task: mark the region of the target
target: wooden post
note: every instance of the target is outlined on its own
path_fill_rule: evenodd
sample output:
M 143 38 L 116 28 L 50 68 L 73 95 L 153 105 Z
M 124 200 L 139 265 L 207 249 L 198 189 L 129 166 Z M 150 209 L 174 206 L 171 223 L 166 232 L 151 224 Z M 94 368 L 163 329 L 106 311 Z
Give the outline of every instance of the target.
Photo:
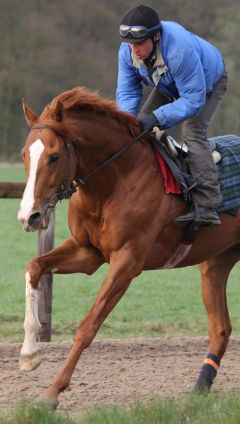
M 39 299 L 38 306 L 39 320 L 41 325 L 40 334 L 40 342 L 49 342 L 51 339 L 51 323 L 52 301 L 52 290 L 53 274 L 48 274 L 43 276 L 42 276 L 39 282 Z M 51 214 L 49 224 L 47 230 L 40 230 L 38 234 L 38 254 L 39 256 L 51 250 L 54 246 L 54 237 L 55 215 L 55 210 Z

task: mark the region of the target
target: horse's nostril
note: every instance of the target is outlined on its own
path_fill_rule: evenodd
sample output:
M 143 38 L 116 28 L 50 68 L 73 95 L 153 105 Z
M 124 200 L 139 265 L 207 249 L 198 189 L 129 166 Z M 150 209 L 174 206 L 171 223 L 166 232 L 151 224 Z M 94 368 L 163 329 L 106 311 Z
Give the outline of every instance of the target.
M 28 224 L 31 225 L 36 224 L 34 225 L 39 224 L 40 224 L 41 218 L 41 216 L 39 212 L 36 212 L 34 213 L 30 216 L 28 220 Z

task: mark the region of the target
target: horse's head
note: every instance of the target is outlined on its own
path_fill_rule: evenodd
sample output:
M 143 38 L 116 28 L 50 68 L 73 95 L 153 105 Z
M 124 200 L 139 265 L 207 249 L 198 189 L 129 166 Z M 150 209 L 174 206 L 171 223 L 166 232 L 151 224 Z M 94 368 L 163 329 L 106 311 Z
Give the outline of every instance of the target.
M 23 107 L 27 124 L 31 129 L 22 152 L 27 178 L 27 183 L 21 203 L 18 218 L 24 225 L 25 231 L 31 231 L 47 227 L 51 211 L 59 199 L 67 197 L 73 181 L 76 177 L 81 183 L 82 175 L 87 175 L 103 161 L 139 133 L 139 121 L 127 113 L 118 111 L 114 102 L 103 98 L 96 92 L 92 92 L 83 87 L 77 87 L 58 95 L 46 106 L 39 118 L 23 101 Z M 98 189 L 102 193 L 103 186 Z
M 23 195 L 18 214 L 18 218 L 23 224 L 26 231 L 33 231 L 40 229 L 47 228 L 51 212 L 58 200 L 64 197 L 64 193 L 70 186 L 73 180 L 75 169 L 74 158 L 71 158 L 70 164 L 70 150 L 73 148 L 50 126 L 39 122 L 38 118 L 24 102 L 23 105 L 26 121 L 30 128 L 30 132 L 28 136 L 24 147 L 22 151 L 22 156 L 24 161 L 27 181 L 25 190 Z

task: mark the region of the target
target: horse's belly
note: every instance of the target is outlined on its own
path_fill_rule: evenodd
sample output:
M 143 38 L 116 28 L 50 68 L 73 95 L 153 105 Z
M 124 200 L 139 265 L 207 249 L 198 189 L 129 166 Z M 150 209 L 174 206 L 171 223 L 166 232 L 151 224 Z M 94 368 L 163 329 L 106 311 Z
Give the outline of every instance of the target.
M 237 223 L 237 218 L 228 214 L 221 215 L 221 223 L 223 224 L 200 229 L 190 251 L 186 257 L 174 267 L 182 267 L 195 265 L 216 256 L 234 246 L 238 245 L 240 242 L 240 227 Z M 169 245 L 165 239 L 164 243 L 155 243 L 146 259 L 144 266 L 144 270 L 162 269 L 169 260 L 178 246 L 178 243 L 174 249 L 169 249 Z

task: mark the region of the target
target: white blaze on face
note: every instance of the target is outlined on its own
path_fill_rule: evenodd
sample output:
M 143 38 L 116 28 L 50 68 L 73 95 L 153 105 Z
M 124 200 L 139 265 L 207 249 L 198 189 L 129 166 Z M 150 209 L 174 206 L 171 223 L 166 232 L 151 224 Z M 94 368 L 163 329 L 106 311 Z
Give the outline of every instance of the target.
M 44 145 L 40 139 L 38 139 L 29 147 L 30 157 L 30 169 L 29 176 L 20 206 L 20 211 L 19 209 L 18 217 L 19 221 L 24 221 L 28 220 L 28 219 L 31 214 L 33 210 L 34 200 L 34 191 L 37 171 L 38 167 L 38 163 L 44 149 Z

